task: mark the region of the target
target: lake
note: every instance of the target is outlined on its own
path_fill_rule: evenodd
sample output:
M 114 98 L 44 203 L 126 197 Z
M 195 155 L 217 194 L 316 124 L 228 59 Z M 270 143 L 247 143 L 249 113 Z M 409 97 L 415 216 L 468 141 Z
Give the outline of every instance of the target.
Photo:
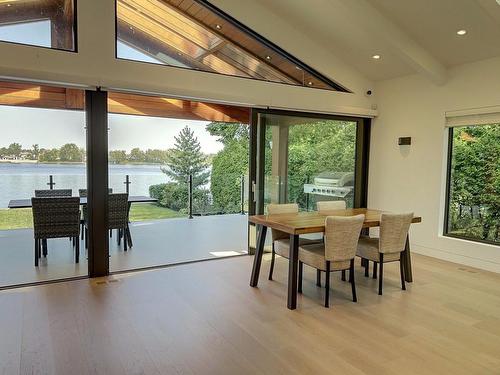
M 74 197 L 78 195 L 78 189 L 86 188 L 86 166 L 82 164 L 58 164 L 0 163 L 0 208 L 6 208 L 10 199 L 32 198 L 35 189 L 48 189 L 49 175 L 53 175 L 56 189 L 72 189 Z M 170 181 L 161 171 L 159 165 L 109 165 L 109 186 L 115 192 L 125 192 L 125 176 L 130 175 L 130 195 L 149 195 L 149 186 Z

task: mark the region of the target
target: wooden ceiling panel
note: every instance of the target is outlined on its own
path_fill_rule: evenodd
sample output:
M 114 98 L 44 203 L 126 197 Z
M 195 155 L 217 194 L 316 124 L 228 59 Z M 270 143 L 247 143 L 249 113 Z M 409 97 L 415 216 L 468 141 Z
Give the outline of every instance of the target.
M 250 108 L 189 101 L 162 97 L 110 92 L 108 100 L 108 109 L 110 113 L 156 117 L 195 120 L 228 122 L 249 123 Z M 22 83 L 0 82 L 0 105 L 69 110 L 84 110 L 84 90 L 33 85 Z

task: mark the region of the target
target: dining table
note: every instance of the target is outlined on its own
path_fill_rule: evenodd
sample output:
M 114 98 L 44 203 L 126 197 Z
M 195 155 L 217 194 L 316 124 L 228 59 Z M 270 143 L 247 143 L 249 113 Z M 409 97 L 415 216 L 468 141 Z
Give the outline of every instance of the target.
M 15 199 L 9 201 L 8 208 L 12 209 L 27 208 L 31 208 L 32 206 L 31 198 L 26 199 Z M 136 203 L 155 203 L 158 201 L 156 198 L 152 198 L 147 196 L 136 196 L 130 195 L 128 198 L 129 205 Z M 80 205 L 87 205 L 87 197 L 80 197 Z
M 292 310 L 297 308 L 298 257 L 299 237 L 301 235 L 325 232 L 325 220 L 327 216 L 352 216 L 362 214 L 366 216 L 363 225 L 364 230 L 380 226 L 381 213 L 388 213 L 387 211 L 364 208 L 351 208 L 353 209 L 322 211 L 321 213 L 316 211 L 267 215 L 253 215 L 248 218 L 249 222 L 255 224 L 257 228 L 257 241 L 250 282 L 250 287 L 257 287 L 264 249 L 267 228 L 274 229 L 289 234 L 290 238 L 289 263 L 288 276 L 288 290 L 287 307 Z M 405 280 L 409 282 L 413 281 L 411 261 L 409 233 L 406 239 L 405 248 L 401 255 L 404 266 L 404 272 Z M 411 223 L 421 223 L 422 218 L 418 216 L 414 216 Z

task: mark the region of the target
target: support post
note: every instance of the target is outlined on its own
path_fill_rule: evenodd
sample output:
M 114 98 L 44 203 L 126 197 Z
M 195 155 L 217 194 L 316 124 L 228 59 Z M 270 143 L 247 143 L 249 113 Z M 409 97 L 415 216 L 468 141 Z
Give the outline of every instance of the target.
M 55 184 L 56 184 L 53 180 L 53 175 L 49 175 L 49 182 L 46 184 L 49 185 L 49 189 L 52 190 L 53 190 Z
M 87 181 L 88 239 L 88 257 L 89 277 L 95 277 L 105 276 L 109 274 L 108 210 L 108 123 L 107 100 L 107 92 L 98 90 L 94 91 L 87 90 L 85 94 L 86 123 L 87 133 Z
M 191 219 L 193 219 L 193 177 L 191 173 L 189 176 L 188 184 L 188 188 L 189 210 L 189 214 L 188 218 Z
M 246 176 L 242 175 L 240 181 L 240 192 L 241 204 L 241 208 L 240 212 L 243 216 L 245 214 L 244 203 L 244 199 L 245 181 L 245 177 Z
M 126 186 L 126 193 L 129 194 L 129 189 L 130 191 L 129 187 L 131 183 L 129 177 L 129 175 L 126 175 L 126 179 L 124 183 Z

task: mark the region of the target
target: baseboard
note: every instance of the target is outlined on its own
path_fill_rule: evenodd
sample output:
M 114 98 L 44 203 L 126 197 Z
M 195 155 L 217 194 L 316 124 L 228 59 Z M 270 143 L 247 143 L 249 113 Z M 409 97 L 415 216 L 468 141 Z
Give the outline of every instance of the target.
M 452 262 L 496 273 L 500 273 L 500 263 L 485 260 L 467 256 L 465 256 L 440 249 L 424 247 L 416 244 L 412 244 L 411 247 L 412 252 L 436 258 L 443 260 Z

